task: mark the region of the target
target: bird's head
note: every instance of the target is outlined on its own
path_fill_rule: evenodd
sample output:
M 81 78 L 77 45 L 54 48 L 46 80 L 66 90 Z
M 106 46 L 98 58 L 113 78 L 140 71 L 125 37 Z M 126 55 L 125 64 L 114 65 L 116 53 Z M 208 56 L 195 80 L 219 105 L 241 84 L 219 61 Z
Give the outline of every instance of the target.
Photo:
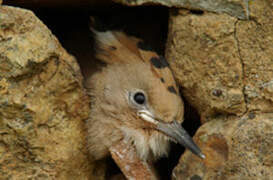
M 93 30 L 96 36 L 97 50 L 96 57 L 107 65 L 102 72 L 99 83 L 95 85 L 99 87 L 101 96 L 99 101 L 104 112 L 116 122 L 117 128 L 140 130 L 147 133 L 150 137 L 155 133 L 161 136 L 176 142 L 184 146 L 200 157 L 205 158 L 200 150 L 180 124 L 183 120 L 184 111 L 183 103 L 179 95 L 179 92 L 168 63 L 164 57 L 160 56 L 143 45 L 143 42 L 135 38 L 127 36 L 120 32 L 110 32 L 112 31 L 98 32 Z

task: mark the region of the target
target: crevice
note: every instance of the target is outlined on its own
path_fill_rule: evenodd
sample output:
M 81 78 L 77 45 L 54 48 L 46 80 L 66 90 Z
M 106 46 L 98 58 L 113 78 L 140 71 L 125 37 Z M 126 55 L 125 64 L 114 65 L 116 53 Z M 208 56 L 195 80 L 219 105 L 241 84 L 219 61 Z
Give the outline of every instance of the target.
M 190 10 L 191 15 L 192 14 L 199 15 L 203 15 L 204 13 L 204 11 L 200 10 Z
M 162 158 L 155 164 L 158 171 L 162 180 L 166 180 L 171 179 L 171 177 L 173 170 L 177 165 L 182 154 L 185 152 L 185 148 L 179 144 L 171 143 L 171 149 L 168 158 Z M 189 133 L 191 137 L 193 137 L 198 129 L 201 125 L 200 116 L 195 108 L 188 102 L 186 98 L 182 96 L 182 98 L 184 102 L 184 120 L 182 124 L 183 128 Z M 181 88 L 180 91 L 181 93 Z
M 164 7 L 114 7 L 105 11 L 96 11 L 85 9 L 72 9 L 64 11 L 50 9 L 50 12 L 46 9 L 35 10 L 35 14 L 44 22 L 58 39 L 67 51 L 76 57 L 80 66 L 82 73 L 85 78 L 88 74 L 98 70 L 100 66 L 102 66 L 101 62 L 95 60 L 94 55 L 94 40 L 88 26 L 90 22 L 90 16 L 98 18 L 101 23 L 102 28 L 108 30 L 113 30 L 122 31 L 132 36 L 142 39 L 146 46 L 148 45 L 160 55 L 164 55 L 168 29 L 169 9 Z M 179 161 L 180 156 L 185 149 L 179 145 L 172 144 L 171 151 L 168 158 L 163 158 L 156 163 L 156 170 L 162 179 L 171 179 L 171 174 L 173 169 Z M 119 169 L 112 159 L 106 161 L 107 168 L 106 173 L 107 179 L 108 179 L 121 173 Z M 49 124 L 40 124 L 40 128 L 50 129 Z M 186 129 L 190 129 L 188 123 Z
M 45 10 L 35 14 L 47 25 L 58 38 L 66 50 L 76 56 L 82 72 L 84 76 L 86 70 L 91 71 L 96 70 L 97 66 L 102 66 L 93 59 L 93 38 L 88 27 L 89 19 L 89 14 L 100 18 L 102 22 L 108 26 L 104 27 L 107 29 L 121 30 L 126 32 L 127 34 L 138 37 L 144 40 L 146 45 L 150 45 L 152 49 L 156 50 L 159 54 L 164 55 L 168 29 L 168 22 L 169 12 L 167 8 L 157 7 L 139 7 L 135 8 L 124 8 L 112 9 L 111 11 L 102 13 L 91 13 L 87 11 L 83 12 L 76 10 L 72 12 L 66 12 L 58 11 L 49 13 Z M 180 145 L 172 143 L 170 152 L 168 157 L 162 158 L 154 164 L 161 179 L 171 179 L 171 175 L 173 170 L 178 163 L 181 155 L 186 149 Z M 200 126 L 201 126 L 200 117 L 197 111 L 188 103 L 186 99 L 182 97 L 185 105 L 185 110 L 184 121 L 182 125 L 192 137 Z M 107 177 L 111 177 L 121 172 L 113 161 L 112 159 L 107 162 Z M 41 124 L 39 128 L 52 128 L 45 124 Z M 195 14 L 202 15 L 204 11 L 194 11 Z
M 241 49 L 239 40 L 237 34 L 237 25 L 240 21 L 241 20 L 237 19 L 234 24 L 234 40 L 235 38 L 237 48 L 238 54 L 242 68 L 242 91 L 244 98 L 245 108 L 245 112 L 243 112 L 242 116 L 246 114 L 248 111 L 248 106 L 246 90 L 245 79 L 245 66 L 244 61 L 241 54 Z

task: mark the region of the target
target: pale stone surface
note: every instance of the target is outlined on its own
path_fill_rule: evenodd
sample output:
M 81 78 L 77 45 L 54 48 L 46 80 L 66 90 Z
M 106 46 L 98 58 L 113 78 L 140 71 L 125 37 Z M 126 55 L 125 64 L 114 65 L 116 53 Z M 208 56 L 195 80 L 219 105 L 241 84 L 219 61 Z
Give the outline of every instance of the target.
M 244 79 L 244 92 L 247 104 L 248 109 L 251 110 L 266 112 L 273 112 L 273 5 L 272 1 L 264 0 L 258 1 L 253 1 L 250 7 L 251 17 L 251 21 L 237 21 L 235 25 L 236 31 L 235 36 L 240 57 L 243 65 Z
M 169 61 L 178 83 L 183 87 L 182 90 L 184 95 L 197 109 L 201 116 L 203 122 L 205 122 L 207 117 L 211 116 L 217 113 L 242 114 L 246 111 L 245 103 L 244 99 L 242 78 L 243 78 L 242 66 L 237 47 L 236 40 L 234 36 L 235 32 L 235 25 L 236 19 L 224 14 L 219 15 L 212 13 L 208 13 L 201 15 L 195 15 L 185 10 L 180 10 L 179 15 L 173 14 L 170 16 L 169 34 L 166 53 L 166 56 Z
M 84 119 L 88 117 L 89 108 L 87 99 L 82 86 L 82 77 L 78 66 L 74 57 L 70 56 L 61 46 L 57 40 L 46 27 L 45 25 L 34 16 L 32 12 L 18 8 L 3 6 L 0 7 L 0 169 L 0 179 L 90 179 L 92 168 L 88 160 L 87 152 L 85 142 Z
M 179 83 L 183 88 L 183 92 L 188 99 L 197 109 L 201 115 L 203 123 L 206 118 L 220 113 L 240 115 L 252 110 L 264 112 L 272 112 L 273 108 L 273 93 L 272 89 L 273 65 L 272 61 L 273 53 L 272 38 L 273 40 L 273 5 L 268 0 L 251 2 L 250 11 L 250 21 L 244 21 L 222 14 L 205 13 L 197 15 L 185 10 L 173 11 L 170 18 L 169 33 L 166 55 L 169 61 Z
M 206 156 L 206 160 L 202 160 L 188 151 L 187 150 L 180 160 L 179 164 L 173 172 L 172 177 L 173 179 L 200 180 L 236 180 L 240 179 L 245 180 L 268 180 L 273 178 L 273 155 L 272 151 L 273 147 L 273 133 L 272 129 L 273 125 L 273 113 L 263 114 L 259 114 L 249 113 L 242 117 L 231 116 L 228 118 L 224 116 L 212 119 L 201 127 L 196 134 L 194 139 L 201 148 Z
M 3 0 L 3 4 L 8 5 L 24 7 L 47 7 L 70 7 L 85 7 L 90 6 L 88 7 L 96 6 L 96 7 L 108 5 L 112 4 L 114 3 L 108 0 Z
M 194 137 L 207 157 L 202 161 L 187 151 L 181 158 L 173 173 L 173 179 L 207 180 L 214 179 L 219 180 L 232 179 L 259 179 L 263 180 L 272 179 L 273 173 L 273 156 L 272 152 L 273 146 L 273 87 L 273 45 L 273 4 L 269 0 L 250 1 L 250 19 L 246 22 L 224 14 L 215 14 L 207 12 L 194 14 L 186 10 L 172 11 L 170 15 L 169 33 L 166 54 L 178 83 L 182 88 L 183 94 L 201 115 L 202 125 Z
M 112 0 L 126 5 L 133 6 L 137 6 L 149 4 L 156 4 L 163 5 L 168 7 L 183 8 L 202 10 L 207 11 L 219 13 L 226 13 L 240 19 L 247 19 L 248 17 L 249 9 L 248 11 L 249 0 L 132 0 L 134 1 L 128 0 Z

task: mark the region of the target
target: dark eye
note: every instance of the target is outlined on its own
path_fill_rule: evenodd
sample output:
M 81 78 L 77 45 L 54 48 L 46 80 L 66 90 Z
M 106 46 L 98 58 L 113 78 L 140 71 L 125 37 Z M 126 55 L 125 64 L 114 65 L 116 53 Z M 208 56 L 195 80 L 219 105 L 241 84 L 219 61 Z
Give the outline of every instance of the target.
M 137 104 L 141 105 L 145 103 L 145 95 L 141 92 L 137 92 L 134 96 L 134 100 Z

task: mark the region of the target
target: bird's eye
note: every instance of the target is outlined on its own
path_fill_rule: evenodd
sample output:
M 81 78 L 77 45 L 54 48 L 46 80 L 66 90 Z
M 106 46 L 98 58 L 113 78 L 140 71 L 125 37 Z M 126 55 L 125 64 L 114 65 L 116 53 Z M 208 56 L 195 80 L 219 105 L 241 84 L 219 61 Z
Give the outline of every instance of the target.
M 146 101 L 145 96 L 142 92 L 138 92 L 136 93 L 135 93 L 134 97 L 133 97 L 135 102 L 140 105 L 143 105 L 145 102 Z

